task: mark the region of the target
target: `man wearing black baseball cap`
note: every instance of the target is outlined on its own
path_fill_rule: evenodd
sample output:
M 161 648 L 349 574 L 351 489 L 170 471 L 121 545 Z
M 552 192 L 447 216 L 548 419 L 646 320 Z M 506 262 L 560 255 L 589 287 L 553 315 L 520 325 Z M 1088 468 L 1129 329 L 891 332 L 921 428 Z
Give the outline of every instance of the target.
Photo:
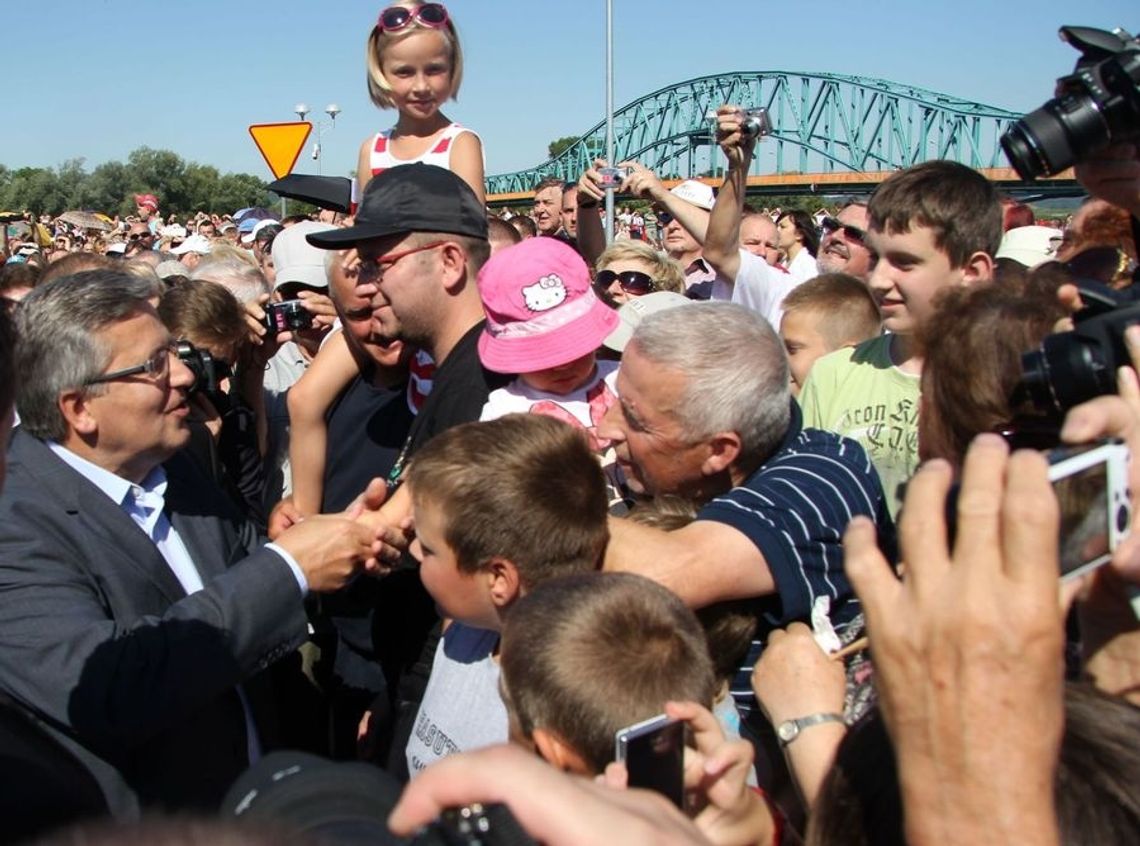
M 475 278 L 490 252 L 485 209 L 468 185 L 454 173 L 439 167 L 418 163 L 384 170 L 367 184 L 352 227 L 310 234 L 306 239 L 315 247 L 333 250 L 356 249 L 359 255 L 358 289 L 371 288 L 374 323 L 379 324 L 380 333 L 426 351 L 436 364 L 429 395 L 420 409 L 388 479 L 391 490 L 411 456 L 436 434 L 461 423 L 478 420 L 490 391 L 506 383 L 507 378 L 483 369 L 476 348 L 485 317 Z M 389 690 L 396 691 L 395 712 L 398 723 L 392 744 L 391 769 L 404 776 L 404 747 L 427 680 L 438 634 L 422 642 L 428 624 L 436 620 L 434 608 L 414 569 L 394 572 L 386 581 L 394 592 L 408 590 L 416 595 L 400 600 L 403 615 L 376 615 L 376 643 L 395 647 L 404 658 L 400 680 L 388 677 Z M 411 512 L 410 496 L 400 487 L 373 519 L 397 527 Z M 424 609 L 423 619 L 411 619 L 415 607 Z M 417 632 L 423 646 L 410 649 Z M 387 622 L 393 631 L 380 632 Z

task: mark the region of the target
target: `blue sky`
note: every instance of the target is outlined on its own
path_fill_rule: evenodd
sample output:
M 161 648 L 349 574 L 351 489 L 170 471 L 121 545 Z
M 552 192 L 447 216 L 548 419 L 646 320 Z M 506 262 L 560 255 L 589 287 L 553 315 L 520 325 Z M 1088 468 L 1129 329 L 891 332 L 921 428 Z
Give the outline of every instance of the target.
M 323 139 L 322 172 L 344 174 L 354 167 L 356 152 L 363 138 L 394 123 L 394 113 L 380 111 L 366 98 L 363 42 L 382 4 L 347 0 L 144 2 L 140 0 L 56 0 L 50 3 L 6 2 L 0 66 L 8 93 L 0 134 L 0 163 L 9 167 L 58 165 L 66 159 L 84 157 L 89 168 L 144 145 L 173 150 L 188 160 L 271 178 L 247 131 L 248 124 L 294 120 L 293 104 L 304 100 L 318 117 L 330 101 L 343 110 Z M 1070 70 L 1077 54 L 1055 36 L 1060 24 L 1140 29 L 1137 0 L 988 0 L 767 2 L 763 0 L 614 0 L 616 106 L 693 76 L 741 70 L 822 71 L 883 78 L 1018 111 L 1035 108 L 1051 95 L 1054 78 Z M 452 0 L 448 6 L 459 27 L 466 57 L 463 89 L 446 114 L 481 133 L 490 174 L 541 164 L 551 139 L 583 133 L 604 117 L 605 0 Z M 296 170 L 316 174 L 318 165 L 308 157 L 312 139 Z

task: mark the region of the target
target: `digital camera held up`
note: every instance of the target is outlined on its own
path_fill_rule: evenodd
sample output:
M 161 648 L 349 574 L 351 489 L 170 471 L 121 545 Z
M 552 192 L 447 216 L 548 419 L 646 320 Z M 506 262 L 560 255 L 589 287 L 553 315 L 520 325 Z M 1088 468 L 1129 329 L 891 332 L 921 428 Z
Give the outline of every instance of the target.
M 274 303 L 267 303 L 264 307 L 265 315 L 262 322 L 268 332 L 270 338 L 284 332 L 290 332 L 310 328 L 313 324 L 313 315 L 303 306 L 303 300 L 297 299 Z
M 765 137 L 771 134 L 772 126 L 768 110 L 763 107 L 744 109 L 741 131 L 746 139 L 756 139 Z
M 183 340 L 176 343 L 176 350 L 178 357 L 194 375 L 195 379 L 189 390 L 190 396 L 201 391 L 220 413 L 224 414 L 229 407 L 229 399 L 219 383 L 232 375 L 232 370 L 226 362 L 216 359 L 207 351 L 196 347 L 188 341 Z
M 1056 96 L 1009 127 L 1001 139 L 1001 145 L 1013 167 L 1023 179 L 1030 180 L 1043 175 L 1054 175 L 1115 143 L 1140 140 L 1140 40 L 1119 27 L 1111 32 L 1085 27 L 1066 26 L 1059 29 L 1060 38 L 1082 52 L 1073 73 L 1057 79 Z

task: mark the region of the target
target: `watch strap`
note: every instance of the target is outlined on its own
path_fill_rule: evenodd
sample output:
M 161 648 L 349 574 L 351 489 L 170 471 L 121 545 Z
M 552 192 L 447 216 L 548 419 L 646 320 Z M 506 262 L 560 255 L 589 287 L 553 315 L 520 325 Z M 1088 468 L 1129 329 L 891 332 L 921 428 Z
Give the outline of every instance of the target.
M 786 747 L 798 737 L 803 729 L 820 724 L 832 722 L 845 724 L 844 718 L 841 714 L 830 712 L 822 712 L 782 722 L 777 728 L 777 736 L 782 747 Z

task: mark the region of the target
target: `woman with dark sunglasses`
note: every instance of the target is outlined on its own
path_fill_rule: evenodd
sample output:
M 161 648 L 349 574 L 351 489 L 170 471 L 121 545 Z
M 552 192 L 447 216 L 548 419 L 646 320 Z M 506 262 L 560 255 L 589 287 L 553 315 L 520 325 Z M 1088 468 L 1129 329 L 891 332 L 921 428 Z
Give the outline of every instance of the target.
M 600 255 L 596 263 L 597 273 L 595 285 L 600 297 L 611 306 L 616 308 L 634 298 L 656 291 L 671 291 L 682 294 L 685 290 L 684 273 L 679 263 L 644 242 L 626 239 L 616 241 Z

